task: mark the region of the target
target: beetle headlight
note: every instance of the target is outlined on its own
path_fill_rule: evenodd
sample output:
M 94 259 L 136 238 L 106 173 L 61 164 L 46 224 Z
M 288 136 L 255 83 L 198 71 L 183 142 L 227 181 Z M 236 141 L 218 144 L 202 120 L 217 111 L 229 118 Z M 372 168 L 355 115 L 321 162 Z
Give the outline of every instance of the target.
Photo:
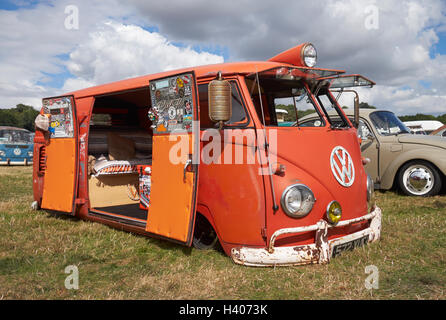
M 5 156 L 6 155 L 4 151 L 2 150 L 0 150 L 0 156 Z
M 294 218 L 298 218 L 306 216 L 312 209 L 315 201 L 314 195 L 310 188 L 304 185 L 300 184 L 296 184 L 287 187 L 284 191 L 281 198 L 281 204 L 283 209 L 287 215 Z
M 28 151 L 28 156 L 31 157 L 33 156 L 33 152 L 32 151 Z
M 309 67 L 313 67 L 316 65 L 317 57 L 317 53 L 315 47 L 310 43 L 308 43 L 304 45 L 301 50 L 301 58 L 305 65 L 305 66 Z
M 342 214 L 342 209 L 340 204 L 336 201 L 332 201 L 327 207 L 327 210 L 326 215 L 327 219 L 330 224 L 335 225 L 340 221 Z

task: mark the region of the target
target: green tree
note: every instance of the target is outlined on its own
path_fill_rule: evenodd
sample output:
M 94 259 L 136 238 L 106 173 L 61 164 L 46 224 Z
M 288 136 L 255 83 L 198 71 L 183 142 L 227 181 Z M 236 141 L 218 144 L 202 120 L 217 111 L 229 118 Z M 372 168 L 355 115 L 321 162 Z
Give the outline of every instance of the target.
M 34 131 L 34 121 L 39 112 L 31 106 L 22 104 L 18 104 L 15 108 L 7 109 L 0 109 L 0 125 L 5 126 L 11 126 L 15 127 L 24 128 L 31 131 Z
M 372 105 L 370 105 L 366 102 L 360 102 L 359 104 L 359 108 L 368 109 L 376 109 L 376 107 Z
M 437 117 L 433 116 L 434 115 L 429 115 L 417 113 L 416 115 L 409 115 L 401 116 L 399 117 L 401 121 L 412 121 L 429 120 L 438 120 Z

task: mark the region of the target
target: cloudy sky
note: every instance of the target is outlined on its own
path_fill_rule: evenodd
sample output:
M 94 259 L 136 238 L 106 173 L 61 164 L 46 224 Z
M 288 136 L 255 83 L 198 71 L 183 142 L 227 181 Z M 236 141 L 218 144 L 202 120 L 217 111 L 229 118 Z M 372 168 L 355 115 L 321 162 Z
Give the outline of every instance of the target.
M 164 1 L 110 0 L 56 0 L 0 0 L 0 108 L 10 108 L 21 102 L 39 108 L 43 97 L 52 96 L 94 85 L 136 76 L 189 66 L 225 62 L 268 59 L 280 52 L 303 42 L 312 42 L 318 50 L 318 67 L 342 69 L 350 73 L 360 73 L 378 83 L 374 88 L 361 90 L 361 100 L 381 108 L 392 110 L 399 115 L 422 113 L 439 114 L 446 113 L 446 0 L 402 0 L 284 1 L 258 1 L 168 0 Z M 351 105 L 352 97 L 345 95 L 341 103 Z

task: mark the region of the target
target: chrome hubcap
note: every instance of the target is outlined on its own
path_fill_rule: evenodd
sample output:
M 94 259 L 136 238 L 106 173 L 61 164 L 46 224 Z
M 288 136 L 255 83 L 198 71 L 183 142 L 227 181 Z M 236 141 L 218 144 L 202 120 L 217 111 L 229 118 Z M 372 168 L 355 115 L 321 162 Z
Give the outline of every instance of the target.
M 419 195 L 423 195 L 429 192 L 433 188 L 434 184 L 434 177 L 432 171 L 428 168 L 422 165 L 413 165 L 408 168 L 404 173 L 403 177 L 403 181 L 407 189 L 414 194 Z

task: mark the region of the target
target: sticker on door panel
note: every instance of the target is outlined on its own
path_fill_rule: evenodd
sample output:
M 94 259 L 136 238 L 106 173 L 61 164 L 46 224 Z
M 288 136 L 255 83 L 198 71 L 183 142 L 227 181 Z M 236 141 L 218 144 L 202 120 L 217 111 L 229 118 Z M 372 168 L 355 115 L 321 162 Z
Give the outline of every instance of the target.
M 192 128 L 193 112 L 194 109 L 192 95 L 191 96 L 193 82 L 190 73 L 178 76 L 174 76 L 166 79 L 151 81 L 150 90 L 152 107 L 148 114 L 149 118 L 152 122 L 152 128 L 155 134 L 160 133 L 187 132 L 191 132 Z

